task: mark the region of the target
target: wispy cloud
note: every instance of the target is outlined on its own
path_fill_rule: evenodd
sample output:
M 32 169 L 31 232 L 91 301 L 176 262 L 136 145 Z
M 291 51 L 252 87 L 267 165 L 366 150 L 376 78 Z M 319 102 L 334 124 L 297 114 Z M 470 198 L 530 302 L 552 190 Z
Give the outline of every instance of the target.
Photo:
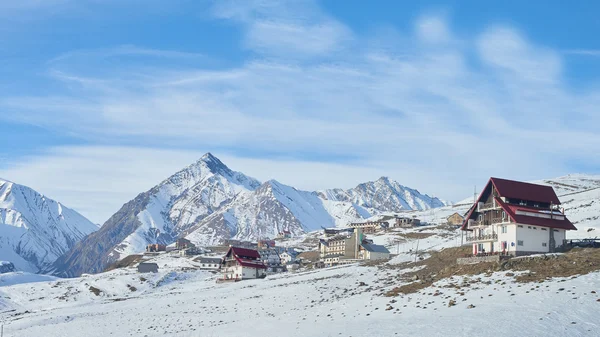
M 244 32 L 244 45 L 257 53 L 241 65 L 218 69 L 201 65 L 180 65 L 176 60 L 196 55 L 129 46 L 124 49 L 84 51 L 85 57 L 95 61 L 73 69 L 71 56 L 82 52 L 77 51 L 51 61 L 48 72 L 60 89 L 51 94 L 0 98 L 0 105 L 10 119 L 74 132 L 91 143 L 114 147 L 125 142 L 137 146 L 127 151 L 113 151 L 110 167 L 122 166 L 138 150 L 148 163 L 153 156 L 160 159 L 162 176 L 199 154 L 195 149 L 221 149 L 238 170 L 254 170 L 260 179 L 274 178 L 305 188 L 325 188 L 352 184 L 386 174 L 406 184 L 448 199 L 461 199 L 471 193 L 471 186 L 493 175 L 522 179 L 537 179 L 566 173 L 574 169 L 573 160 L 583 160 L 600 167 L 597 105 L 600 101 L 600 91 L 577 91 L 564 84 L 562 51 L 536 44 L 511 26 L 491 26 L 467 36 L 455 33 L 447 17 L 428 14 L 417 19 L 412 29 L 379 36 L 360 36 L 310 2 L 245 1 L 241 2 L 218 2 L 213 12 L 218 19 L 238 23 Z M 171 61 L 141 66 L 139 61 L 127 63 L 116 72 L 99 60 L 115 53 L 135 52 L 144 57 L 167 56 Z M 52 152 L 42 158 L 16 163 L 17 170 L 4 171 L 26 180 L 45 170 L 39 163 L 66 156 Z M 136 179 L 144 179 L 149 184 L 115 186 L 124 196 L 136 189 L 158 182 L 157 176 L 140 169 Z M 115 177 L 106 170 L 89 181 L 100 189 L 107 183 L 97 177 Z M 72 165 L 84 178 L 87 165 Z M 166 148 L 175 149 L 175 160 Z M 162 156 L 175 165 L 165 165 Z
M 563 53 L 565 54 L 572 55 L 591 56 L 600 56 L 600 49 L 572 49 L 568 50 L 564 50 Z

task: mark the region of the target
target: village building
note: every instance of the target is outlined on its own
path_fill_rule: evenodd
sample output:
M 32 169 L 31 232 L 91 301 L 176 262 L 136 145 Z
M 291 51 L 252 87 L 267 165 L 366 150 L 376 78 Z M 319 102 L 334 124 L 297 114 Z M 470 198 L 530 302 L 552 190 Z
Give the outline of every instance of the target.
M 448 225 L 457 226 L 461 226 L 464 221 L 464 217 L 460 214 L 457 212 L 454 213 L 446 218 L 447 223 Z
M 276 246 L 276 244 L 274 240 L 266 239 L 260 239 L 262 240 L 258 240 L 257 245 L 258 249 L 265 249 L 272 248 Z
M 151 272 L 155 273 L 158 272 L 158 266 L 156 263 L 152 263 L 142 262 L 143 263 L 139 263 L 137 267 L 137 271 L 140 273 L 146 273 Z
M 323 231 L 326 237 L 331 237 L 339 235 L 349 235 L 354 232 L 354 228 L 323 228 Z
M 415 217 L 406 217 L 396 216 L 395 219 L 393 227 L 398 228 L 410 228 L 421 225 L 421 221 Z
M 265 277 L 266 265 L 261 261 L 261 257 L 258 251 L 250 249 L 235 247 L 230 247 L 227 253 L 221 263 L 221 268 L 223 272 L 223 281 L 237 281 L 247 279 L 253 279 Z
M 287 230 L 283 230 L 282 232 L 278 233 L 277 238 L 280 239 L 288 239 L 292 237 L 292 233 L 291 232 Z
M 466 241 L 472 244 L 472 250 L 474 255 L 502 254 L 515 256 L 542 253 L 549 253 L 557 251 L 565 242 L 567 230 L 576 230 L 575 226 L 568 220 L 560 206 L 561 203 L 552 187 L 496 178 L 491 178 L 468 213 L 462 225 L 462 230 L 466 232 Z
M 361 228 L 364 233 L 374 233 L 377 231 L 385 230 L 389 228 L 389 223 L 384 221 L 368 221 L 370 222 L 351 223 L 347 226 L 352 229 Z
M 155 252 L 166 251 L 166 245 L 158 244 L 150 244 L 146 246 L 146 252 Z
M 182 249 L 179 250 L 179 255 L 182 256 L 193 256 L 201 254 L 204 251 L 198 247 L 193 246 L 188 248 Z
M 298 255 L 295 251 L 291 250 L 287 250 L 279 254 L 280 260 L 281 260 L 281 264 L 287 265 L 287 264 L 295 262 Z
M 234 239 L 228 239 L 223 241 L 222 245 L 230 247 L 237 247 L 251 249 L 256 249 L 258 244 L 247 241 L 243 241 Z
M 222 259 L 220 258 L 200 257 L 200 258 L 196 260 L 199 264 L 200 269 L 209 270 L 219 270 L 219 269 L 221 265 Z
M 364 243 L 359 246 L 358 258 L 365 260 L 388 260 L 390 257 L 390 253 L 388 249 L 383 246 L 370 243 Z
M 188 248 L 195 247 L 195 246 L 191 241 L 184 238 L 178 238 L 176 241 L 176 243 L 175 247 L 177 250 L 184 249 Z
M 281 261 L 280 254 L 279 256 L 278 250 L 273 248 L 274 249 L 262 249 L 258 250 L 260 257 L 261 261 L 267 266 L 280 266 L 282 262 Z

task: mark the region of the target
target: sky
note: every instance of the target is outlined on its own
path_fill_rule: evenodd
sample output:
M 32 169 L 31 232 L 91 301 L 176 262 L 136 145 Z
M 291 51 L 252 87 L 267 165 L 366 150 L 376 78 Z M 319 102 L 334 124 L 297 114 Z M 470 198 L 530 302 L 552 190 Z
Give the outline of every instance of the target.
M 529 1 L 313 1 L 247 0 L 241 1 L 147 0 L 19 0 L 0 3 L 0 177 L 34 188 L 101 224 L 129 200 L 210 151 L 231 168 L 264 181 L 272 179 L 306 190 L 353 186 L 385 176 L 427 194 L 454 201 L 468 197 L 491 176 L 531 181 L 574 173 L 600 173 L 600 49 L 599 2 Z

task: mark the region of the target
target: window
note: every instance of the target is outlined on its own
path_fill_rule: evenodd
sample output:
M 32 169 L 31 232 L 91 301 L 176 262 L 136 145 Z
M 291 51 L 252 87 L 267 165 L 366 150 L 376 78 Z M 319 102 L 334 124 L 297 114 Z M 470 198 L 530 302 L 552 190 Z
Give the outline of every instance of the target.
M 523 228 L 523 226 L 522 225 L 518 225 L 519 228 Z
M 501 229 L 501 233 L 507 233 L 507 226 L 502 226 Z
M 478 252 L 482 252 L 484 251 L 483 244 L 479 243 L 481 244 L 478 244 Z
M 518 246 L 523 246 L 524 244 L 523 240 L 518 240 L 517 243 Z
M 528 225 L 528 229 L 531 229 L 533 227 L 529 226 Z
M 552 230 L 555 232 L 558 232 L 558 230 L 556 229 Z
M 541 230 L 546 231 L 547 231 L 547 229 L 542 227 Z
M 545 242 L 543 242 L 542 245 L 543 247 L 547 247 L 547 243 Z
M 534 230 L 537 230 L 537 227 L 533 227 Z
M 534 203 L 534 207 L 539 207 L 539 204 L 538 203 Z
M 503 220 L 506 219 L 506 212 L 504 211 L 502 211 L 502 218 Z

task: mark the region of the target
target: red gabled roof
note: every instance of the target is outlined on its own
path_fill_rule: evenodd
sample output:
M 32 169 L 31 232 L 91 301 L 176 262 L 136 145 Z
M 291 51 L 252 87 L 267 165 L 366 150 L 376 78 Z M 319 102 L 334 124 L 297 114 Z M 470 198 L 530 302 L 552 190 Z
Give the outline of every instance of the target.
M 508 204 L 504 203 L 497 197 L 496 200 L 502 208 L 515 223 L 530 225 L 560 229 L 569 230 L 578 230 L 564 214 L 558 215 L 564 218 L 562 219 L 553 218 L 553 219 L 517 214 L 517 210 L 535 213 L 543 213 L 537 208 Z
M 252 260 L 245 259 L 236 257 L 237 262 L 241 265 L 245 267 L 255 268 L 260 269 L 266 269 L 266 267 L 262 261 Z
M 490 181 L 495 187 L 501 197 L 526 200 L 531 201 L 547 203 L 552 203 L 556 205 L 560 204 L 560 201 L 553 188 L 550 186 L 539 185 L 535 184 L 509 180 L 497 178 L 490 178 Z
M 260 254 L 255 250 L 242 248 L 236 247 L 231 247 L 230 250 L 231 251 L 237 256 L 235 257 L 247 258 L 251 258 L 260 259 Z

